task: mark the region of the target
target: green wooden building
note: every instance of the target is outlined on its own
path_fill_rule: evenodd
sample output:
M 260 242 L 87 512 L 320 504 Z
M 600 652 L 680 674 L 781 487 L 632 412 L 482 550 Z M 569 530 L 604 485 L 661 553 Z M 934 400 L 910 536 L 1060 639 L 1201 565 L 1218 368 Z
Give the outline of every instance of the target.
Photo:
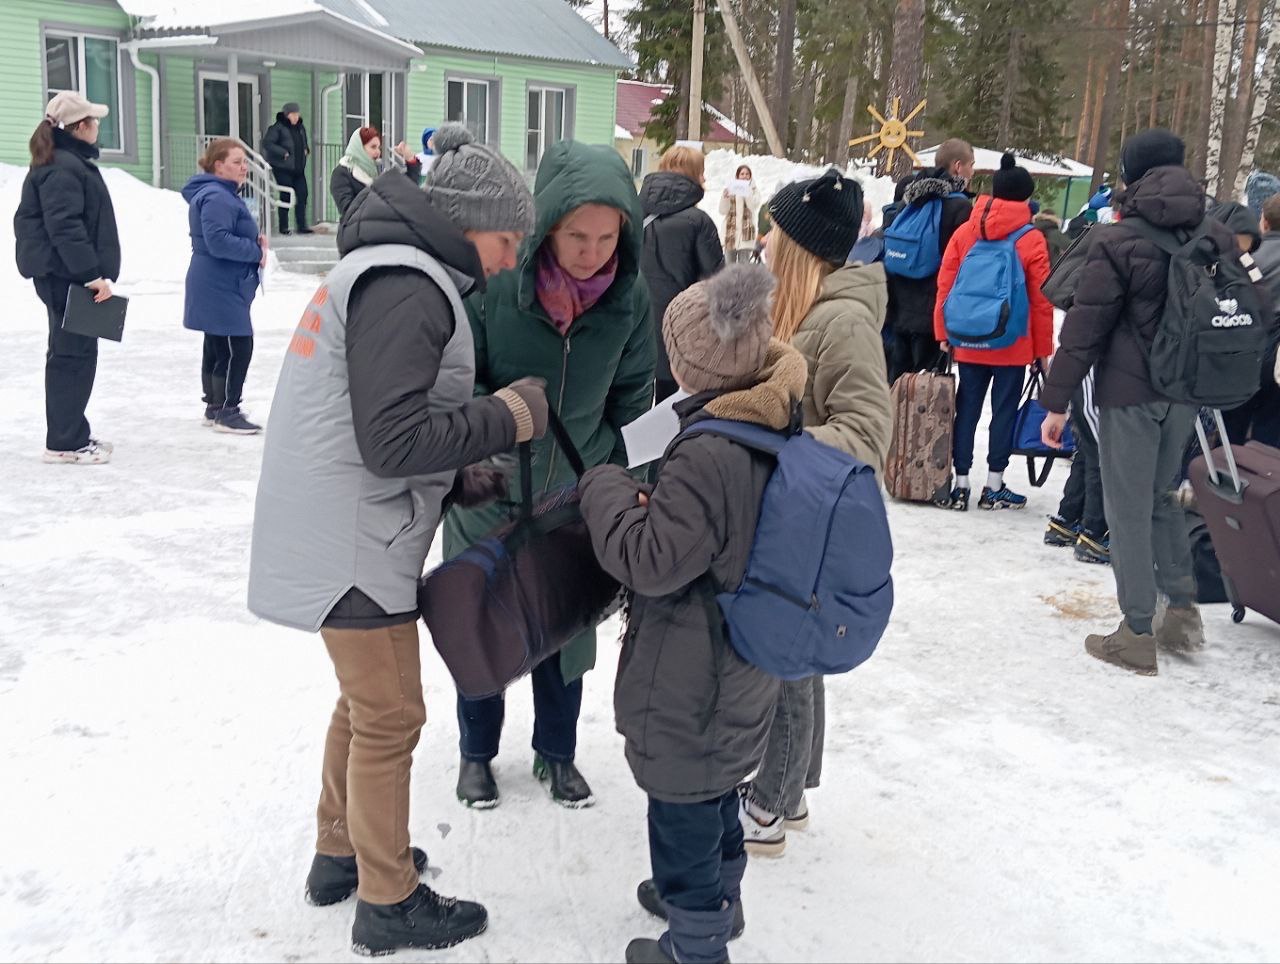
M 208 139 L 233 134 L 255 149 L 283 103 L 298 101 L 314 144 L 309 173 L 314 220 L 332 219 L 327 178 L 356 126 L 378 126 L 388 144 L 404 139 L 419 150 L 422 130 L 459 119 L 531 175 L 547 146 L 564 137 L 611 146 L 615 133 L 615 80 L 630 62 L 562 0 L 211 0 L 199 4 L 174 0 L 3 0 L 0 4 L 0 80 L 7 95 L 0 101 L 0 162 L 27 164 L 27 141 L 52 93 L 71 88 L 112 108 L 100 134 L 103 162 L 165 187 L 179 187 L 195 170 L 195 161 Z

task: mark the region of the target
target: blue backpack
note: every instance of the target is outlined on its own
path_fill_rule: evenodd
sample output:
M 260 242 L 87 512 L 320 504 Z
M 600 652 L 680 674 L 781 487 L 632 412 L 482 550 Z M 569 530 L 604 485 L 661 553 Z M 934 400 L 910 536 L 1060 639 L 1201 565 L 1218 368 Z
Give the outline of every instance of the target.
M 884 266 L 887 273 L 914 279 L 922 279 L 937 274 L 942 258 L 940 223 L 944 199 L 934 198 L 923 203 L 908 205 L 884 231 Z M 966 198 L 962 192 L 955 192 L 947 196 L 951 198 Z
M 978 240 L 964 257 L 953 286 L 943 306 L 946 337 L 953 346 L 970 349 L 998 349 L 1010 346 L 1027 334 L 1029 326 L 1029 301 L 1024 270 L 1016 249 L 1017 240 L 1034 229 L 1029 223 L 1002 240 Z
M 693 424 L 680 437 L 712 433 L 777 458 L 777 465 L 766 487 L 746 572 L 740 588 L 714 596 L 728 628 L 730 646 L 746 661 L 775 676 L 789 680 L 848 671 L 871 656 L 888 623 L 893 604 L 891 537 L 879 485 L 871 467 L 803 433 L 789 434 L 738 421 L 708 420 Z

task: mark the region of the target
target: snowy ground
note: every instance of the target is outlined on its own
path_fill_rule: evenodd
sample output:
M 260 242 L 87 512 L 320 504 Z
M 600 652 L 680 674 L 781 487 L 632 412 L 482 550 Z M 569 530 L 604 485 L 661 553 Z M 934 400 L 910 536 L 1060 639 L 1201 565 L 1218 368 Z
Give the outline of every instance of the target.
M 1280 957 L 1275 899 L 1280 836 L 1280 629 L 1255 615 L 1234 627 L 1223 605 L 1206 610 L 1210 647 L 1195 659 L 1164 659 L 1157 679 L 1137 678 L 1090 660 L 1081 650 L 1084 633 L 1116 624 L 1110 574 L 1040 545 L 1043 517 L 1054 509 L 1065 468 L 1022 514 L 946 514 L 927 507 L 891 506 L 899 604 L 878 654 L 857 672 L 828 682 L 828 742 L 823 788 L 811 795 L 812 829 L 792 835 L 783 859 L 753 861 L 745 885 L 748 932 L 731 950 L 737 960 L 1265 960 Z M 7 309 L 0 394 L 0 733 L 0 960 L 347 961 L 352 903 L 321 910 L 303 904 L 323 737 L 337 687 L 318 639 L 255 621 L 243 608 L 249 527 L 262 440 L 215 435 L 199 425 L 199 337 L 180 328 L 180 291 L 137 296 L 123 346 L 104 344 L 90 420 L 118 448 L 110 466 L 86 468 L 42 465 L 44 314 L 27 287 L 0 278 Z M 603 629 L 600 667 L 588 677 L 578 760 L 600 802 L 582 813 L 556 808 L 529 775 L 531 716 L 528 685 L 514 687 L 498 776 L 505 798 L 496 812 L 468 812 L 455 801 L 456 727 L 448 674 L 424 641 L 429 716 L 413 774 L 413 838 L 430 852 L 432 885 L 488 904 L 490 931 L 448 952 L 399 955 L 405 961 L 618 961 L 628 938 L 661 931 L 634 903 L 634 885 L 648 874 L 643 797 L 630 778 L 610 711 L 617 625 Z M 258 344 L 245 404 L 266 419 L 279 359 L 310 291 L 282 277 L 255 309 Z

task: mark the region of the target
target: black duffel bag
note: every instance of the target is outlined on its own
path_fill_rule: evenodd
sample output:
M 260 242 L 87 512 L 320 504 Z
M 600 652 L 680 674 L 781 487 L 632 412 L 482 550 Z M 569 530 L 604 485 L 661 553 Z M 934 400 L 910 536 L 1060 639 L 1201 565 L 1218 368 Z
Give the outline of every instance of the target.
M 532 495 L 531 446 L 526 442 L 519 447 L 522 498 L 518 515 L 419 580 L 418 606 L 435 645 L 462 696 L 473 699 L 495 695 L 546 658 L 553 656 L 576 636 L 597 626 L 622 606 L 621 585 L 599 566 L 580 507 L 576 483 L 555 491 L 534 506 Z M 549 412 L 549 427 L 579 480 L 585 470 L 582 459 L 555 413 Z

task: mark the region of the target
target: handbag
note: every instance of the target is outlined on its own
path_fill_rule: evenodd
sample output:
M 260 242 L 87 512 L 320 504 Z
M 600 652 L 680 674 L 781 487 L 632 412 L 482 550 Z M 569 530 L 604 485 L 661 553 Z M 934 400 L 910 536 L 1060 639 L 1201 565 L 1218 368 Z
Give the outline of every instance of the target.
M 595 627 L 620 608 L 623 596 L 620 584 L 599 566 L 580 507 L 577 483 L 552 491 L 535 505 L 532 496 L 531 443 L 520 444 L 521 500 L 517 515 L 456 556 L 425 575 L 419 582 L 418 607 L 434 644 L 463 697 L 475 699 L 496 695 L 547 657 L 552 657 L 576 636 Z M 583 461 L 555 412 L 550 411 L 548 426 L 579 480 L 585 470 Z
M 1045 445 L 1041 436 L 1041 428 L 1048 412 L 1038 400 L 1044 385 L 1044 376 L 1038 364 L 1032 366 L 1015 422 L 1012 454 L 1026 456 L 1029 484 L 1038 488 L 1045 484 L 1056 459 L 1071 456 L 1076 449 L 1069 422 L 1063 429 L 1062 446 L 1059 450 Z M 1038 474 L 1034 465 L 1037 458 L 1044 458 L 1044 463 Z

